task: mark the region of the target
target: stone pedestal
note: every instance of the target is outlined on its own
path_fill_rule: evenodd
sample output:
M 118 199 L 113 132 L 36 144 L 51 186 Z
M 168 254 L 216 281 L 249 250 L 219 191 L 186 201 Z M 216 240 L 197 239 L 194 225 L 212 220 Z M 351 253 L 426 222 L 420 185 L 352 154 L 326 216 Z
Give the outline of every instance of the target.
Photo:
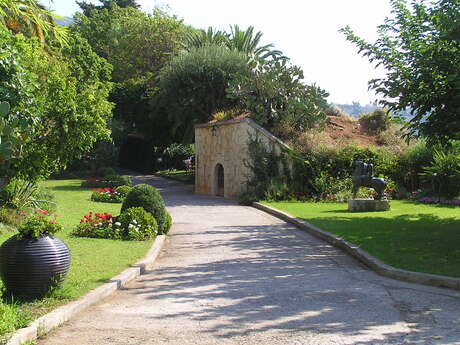
M 359 199 L 350 199 L 348 203 L 348 211 L 353 212 L 362 212 L 383 211 L 388 211 L 390 208 L 390 202 L 387 200 L 360 199 Z

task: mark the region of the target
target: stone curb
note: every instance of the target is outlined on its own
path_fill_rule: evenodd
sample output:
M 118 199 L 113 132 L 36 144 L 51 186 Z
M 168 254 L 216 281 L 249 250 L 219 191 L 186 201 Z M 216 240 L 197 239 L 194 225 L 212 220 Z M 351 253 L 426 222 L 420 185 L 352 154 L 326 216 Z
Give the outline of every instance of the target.
M 341 249 L 360 261 L 380 275 L 391 278 L 409 282 L 423 284 L 438 287 L 460 290 L 460 279 L 445 276 L 421 273 L 398 269 L 384 263 L 353 244 L 333 234 L 323 230 L 307 222 L 298 219 L 288 214 L 257 202 L 253 202 L 252 206 L 260 210 L 264 211 L 296 226 L 300 229 L 305 231 Z
M 164 235 L 158 235 L 155 240 L 147 255 L 140 261 L 111 279 L 106 283 L 91 291 L 79 299 L 56 309 L 32 322 L 27 328 L 20 329 L 13 334 L 6 345 L 20 345 L 28 341 L 34 341 L 39 337 L 58 327 L 69 320 L 78 313 L 86 309 L 92 305 L 107 297 L 111 294 L 139 276 L 145 273 L 145 271 L 151 269 L 163 246 L 166 236 Z

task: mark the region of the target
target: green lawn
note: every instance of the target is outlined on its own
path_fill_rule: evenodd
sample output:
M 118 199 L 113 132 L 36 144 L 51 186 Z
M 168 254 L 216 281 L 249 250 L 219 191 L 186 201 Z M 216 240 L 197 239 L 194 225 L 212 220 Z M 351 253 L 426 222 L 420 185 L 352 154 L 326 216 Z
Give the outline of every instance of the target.
M 69 273 L 62 290 L 58 292 L 55 296 L 46 298 L 40 301 L 24 303 L 19 306 L 22 310 L 27 312 L 34 318 L 45 313 L 61 304 L 81 296 L 109 279 L 130 266 L 145 256 L 153 241 L 140 242 L 132 241 L 120 241 L 100 239 L 79 238 L 71 237 L 70 233 L 84 215 L 90 211 L 97 212 L 107 212 L 118 216 L 121 204 L 105 203 L 98 203 L 90 200 L 91 189 L 80 187 L 81 180 L 54 180 L 44 182 L 43 185 L 54 193 L 58 208 L 56 212 L 59 216 L 58 220 L 64 227 L 64 231 L 55 235 L 69 246 L 71 253 L 71 265 Z M 2 233 L 0 237 L 0 243 L 10 237 L 13 233 Z
M 347 211 L 347 204 L 325 203 L 279 202 L 265 202 L 263 203 L 283 211 L 317 226 L 324 230 L 335 234 L 357 245 L 382 261 L 395 267 L 412 271 L 460 277 L 460 207 L 427 205 L 406 201 L 391 201 L 391 210 L 386 212 L 351 213 Z
M 194 171 L 178 170 L 166 170 L 162 171 L 158 171 L 157 174 L 168 178 L 188 184 L 194 184 L 195 182 L 195 176 Z

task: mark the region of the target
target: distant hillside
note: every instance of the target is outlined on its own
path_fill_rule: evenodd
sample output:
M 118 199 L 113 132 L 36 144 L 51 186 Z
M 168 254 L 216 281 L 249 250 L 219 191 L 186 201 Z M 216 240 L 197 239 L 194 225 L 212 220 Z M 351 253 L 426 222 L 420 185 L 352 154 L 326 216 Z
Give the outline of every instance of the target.
M 369 113 L 379 107 L 375 104 L 371 104 L 363 105 L 357 102 L 352 102 L 352 104 L 339 104 L 335 103 L 333 104 L 339 107 L 348 114 L 353 117 L 358 118 L 364 113 Z
M 356 118 L 360 118 L 360 115 L 370 113 L 380 107 L 376 104 L 372 104 L 362 105 L 358 102 L 352 102 L 352 104 L 344 104 L 332 103 L 342 109 L 346 113 L 352 117 Z M 405 111 L 401 111 L 393 114 L 395 116 L 405 118 L 410 120 L 413 116 L 410 109 L 406 109 Z
M 56 22 L 58 26 L 62 26 L 66 27 L 72 24 L 73 22 L 73 18 L 61 16 L 60 18 L 56 19 Z

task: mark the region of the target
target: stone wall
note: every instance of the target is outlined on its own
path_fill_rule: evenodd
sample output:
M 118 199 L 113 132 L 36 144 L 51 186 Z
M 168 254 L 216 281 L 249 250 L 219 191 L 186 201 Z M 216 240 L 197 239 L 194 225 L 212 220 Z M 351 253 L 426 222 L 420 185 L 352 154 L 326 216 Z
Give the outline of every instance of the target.
M 265 144 L 275 143 L 275 147 L 285 145 L 253 121 L 246 118 L 245 119 L 233 120 L 222 122 L 203 124 L 195 126 L 195 147 L 196 151 L 195 184 L 195 192 L 199 194 L 216 195 L 220 194 L 218 188 L 218 167 L 219 163 L 223 168 L 223 179 L 224 181 L 223 196 L 229 198 L 237 198 L 240 193 L 246 189 L 246 182 L 251 173 L 244 163 L 248 158 L 248 142 L 257 135 Z

